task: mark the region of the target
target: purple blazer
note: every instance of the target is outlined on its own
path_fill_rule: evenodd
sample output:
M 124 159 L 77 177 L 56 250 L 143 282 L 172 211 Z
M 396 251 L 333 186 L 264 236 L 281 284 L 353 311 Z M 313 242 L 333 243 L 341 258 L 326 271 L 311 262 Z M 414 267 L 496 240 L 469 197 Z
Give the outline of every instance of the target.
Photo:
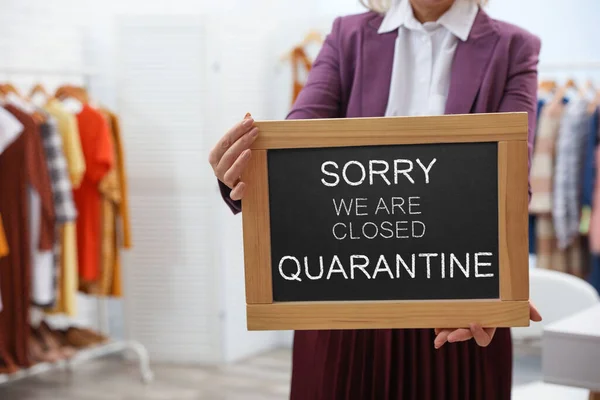
M 373 12 L 360 14 L 337 18 L 310 73 L 306 84 L 289 114 L 287 119 L 379 117 L 385 114 L 389 94 L 397 32 L 378 34 L 384 16 Z M 450 87 L 445 110 L 446 114 L 488 113 L 499 112 L 527 112 L 529 116 L 529 154 L 531 158 L 536 121 L 537 93 L 537 67 L 541 45 L 540 38 L 516 26 L 490 18 L 484 11 L 480 9 L 467 41 L 459 41 L 452 66 Z M 241 211 L 241 202 L 229 199 L 230 189 L 220 183 L 222 195 L 234 213 Z

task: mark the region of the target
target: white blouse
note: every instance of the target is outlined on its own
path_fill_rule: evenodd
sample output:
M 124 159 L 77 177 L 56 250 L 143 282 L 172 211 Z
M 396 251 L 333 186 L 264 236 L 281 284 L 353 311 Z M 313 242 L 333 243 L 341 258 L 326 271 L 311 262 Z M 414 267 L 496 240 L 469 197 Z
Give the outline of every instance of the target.
M 398 30 L 387 110 L 386 116 L 444 115 L 449 89 L 452 63 L 459 39 L 466 42 L 478 12 L 478 6 L 474 0 L 456 0 L 449 10 L 435 22 L 420 23 L 414 16 L 410 0 L 395 0 L 391 8 L 387 13 L 378 32 L 382 34 Z

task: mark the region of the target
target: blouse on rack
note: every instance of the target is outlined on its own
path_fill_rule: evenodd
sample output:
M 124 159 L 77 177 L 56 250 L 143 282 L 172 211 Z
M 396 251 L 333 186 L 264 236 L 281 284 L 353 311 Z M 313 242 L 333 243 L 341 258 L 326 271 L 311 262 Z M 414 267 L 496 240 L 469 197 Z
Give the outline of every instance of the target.
M 580 229 L 581 195 L 583 163 L 587 141 L 589 121 L 588 102 L 584 99 L 579 97 L 574 99 L 567 105 L 562 117 L 559 131 L 555 161 L 556 163 L 553 184 L 553 190 L 552 213 L 555 226 L 557 242 L 560 249 L 565 249 L 578 238 Z

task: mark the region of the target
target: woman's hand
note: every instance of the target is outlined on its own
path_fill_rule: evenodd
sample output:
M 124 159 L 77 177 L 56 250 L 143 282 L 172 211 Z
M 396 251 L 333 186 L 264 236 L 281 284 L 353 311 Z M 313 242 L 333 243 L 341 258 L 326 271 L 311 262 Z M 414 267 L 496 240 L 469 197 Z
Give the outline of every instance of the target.
M 230 129 L 219 141 L 211 151 L 209 157 L 209 161 L 217 178 L 227 186 L 232 189 L 230 196 L 232 200 L 242 200 L 246 187 L 245 183 L 240 181 L 241 176 L 249 161 L 251 156 L 251 152 L 250 147 L 258 135 L 258 128 L 254 126 L 254 120 L 248 112 L 243 120 Z
M 439 349 L 447 342 L 451 343 L 465 341 L 472 339 L 474 339 L 479 346 L 485 347 L 490 344 L 496 331 L 496 328 L 483 328 L 476 324 L 471 324 L 469 329 L 435 329 L 436 337 L 434 343 L 435 348 Z M 540 314 L 533 304 L 530 301 L 530 319 L 535 322 L 539 322 L 543 319 Z

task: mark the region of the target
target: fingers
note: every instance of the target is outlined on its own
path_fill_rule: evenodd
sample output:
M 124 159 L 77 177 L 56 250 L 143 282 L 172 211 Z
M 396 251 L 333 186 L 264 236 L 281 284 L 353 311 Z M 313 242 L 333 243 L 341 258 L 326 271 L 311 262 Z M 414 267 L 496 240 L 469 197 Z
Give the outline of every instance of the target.
M 482 347 L 487 347 L 491 342 L 495 333 L 496 329 L 494 328 L 485 328 L 485 329 L 480 326 L 476 324 L 471 324 L 470 331 L 477 344 Z
M 474 339 L 479 346 L 486 347 L 490 344 L 496 332 L 496 328 L 483 328 L 477 324 L 472 324 L 469 329 L 435 329 L 436 337 L 434 341 L 434 345 L 436 349 L 441 348 L 446 342 L 451 343 L 462 342 Z
M 529 304 L 530 308 L 530 320 L 536 322 L 540 322 L 542 321 L 542 317 L 541 315 L 535 306 L 530 302 Z
M 436 337 L 434 341 L 434 345 L 436 349 L 438 349 L 442 347 L 447 341 L 448 335 L 453 331 L 450 329 L 436 329 L 435 332 L 436 333 Z
M 255 127 L 231 145 L 229 149 L 224 153 L 215 170 L 217 177 L 230 187 L 234 186 L 243 169 L 238 171 L 236 175 L 236 170 L 232 170 L 235 164 L 239 161 L 240 157 L 247 162 L 247 158 L 249 158 L 249 148 L 252 144 L 258 135 L 258 128 Z
M 237 159 L 233 164 L 230 169 L 226 171 L 220 179 L 227 185 L 231 188 L 235 188 L 239 184 L 239 180 L 244 170 L 247 166 L 250 160 L 251 156 L 251 149 L 246 149 L 248 150 L 243 151 Z
M 240 200 L 243 198 L 246 188 L 246 184 L 243 182 L 239 182 L 230 193 L 230 198 L 233 200 Z
M 448 337 L 448 342 L 452 343 L 466 341 L 472 339 L 473 335 L 470 329 L 457 329 L 450 333 Z
M 253 129 L 254 119 L 247 113 L 246 117 L 229 130 L 219 141 L 211 151 L 209 155 L 209 162 L 215 170 L 226 152 L 230 149 L 232 145 L 238 141 L 241 137 L 249 132 Z

